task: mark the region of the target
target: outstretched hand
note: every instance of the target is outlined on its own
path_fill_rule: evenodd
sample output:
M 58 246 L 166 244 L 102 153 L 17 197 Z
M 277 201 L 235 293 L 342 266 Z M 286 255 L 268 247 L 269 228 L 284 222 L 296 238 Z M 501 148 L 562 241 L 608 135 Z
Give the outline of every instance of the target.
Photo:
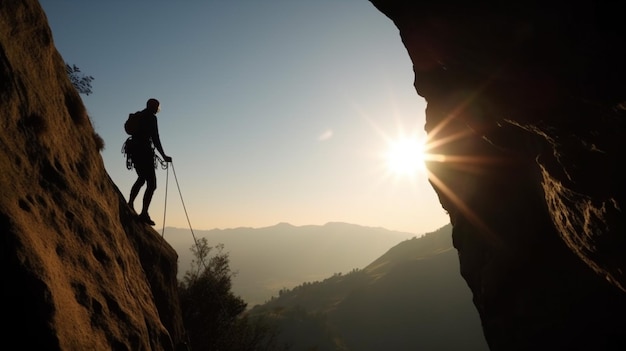
M 164 156 L 164 160 L 167 162 L 171 162 L 172 161 L 172 157 L 168 156 Z

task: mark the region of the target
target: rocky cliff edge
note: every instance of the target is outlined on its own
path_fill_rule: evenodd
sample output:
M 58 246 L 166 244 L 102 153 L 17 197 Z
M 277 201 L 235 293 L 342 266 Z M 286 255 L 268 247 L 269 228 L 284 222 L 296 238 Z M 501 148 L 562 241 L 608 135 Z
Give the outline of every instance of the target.
M 184 338 L 176 288 L 177 253 L 151 228 L 135 221 L 121 194 L 106 172 L 99 152 L 103 145 L 102 139 L 96 134 L 80 97 L 66 75 L 64 61 L 55 48 L 45 14 L 36 0 L 0 1 L 0 227 L 2 241 L 0 261 L 5 275 L 1 316 L 3 344 L 30 350 L 171 350 Z

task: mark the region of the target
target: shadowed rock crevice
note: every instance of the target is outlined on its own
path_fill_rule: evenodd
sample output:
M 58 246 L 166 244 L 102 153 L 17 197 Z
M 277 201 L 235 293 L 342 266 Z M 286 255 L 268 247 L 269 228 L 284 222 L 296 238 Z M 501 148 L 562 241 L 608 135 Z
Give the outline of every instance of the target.
M 486 338 L 492 350 L 619 350 L 626 349 L 626 337 L 622 331 L 626 321 L 626 236 L 623 219 L 625 170 L 622 166 L 625 132 L 623 103 L 626 99 L 626 46 L 622 45 L 626 34 L 626 23 L 620 17 L 619 5 L 586 1 L 568 4 L 513 2 L 494 4 L 485 2 L 372 0 L 373 4 L 395 23 L 413 63 L 416 92 L 427 100 L 425 128 L 434 147 L 431 152 L 446 156 L 429 164 L 430 180 L 454 226 L 453 239 L 460 257 L 460 271 L 474 294 L 474 302 L 480 314 Z

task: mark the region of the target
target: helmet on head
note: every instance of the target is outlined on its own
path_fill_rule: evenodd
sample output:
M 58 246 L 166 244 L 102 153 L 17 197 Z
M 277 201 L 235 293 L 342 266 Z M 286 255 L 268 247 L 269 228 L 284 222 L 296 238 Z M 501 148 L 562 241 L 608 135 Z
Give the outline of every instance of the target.
M 160 107 L 160 103 L 157 99 L 151 98 L 147 101 L 146 105 L 147 109 L 153 112 L 154 113 L 158 112 Z

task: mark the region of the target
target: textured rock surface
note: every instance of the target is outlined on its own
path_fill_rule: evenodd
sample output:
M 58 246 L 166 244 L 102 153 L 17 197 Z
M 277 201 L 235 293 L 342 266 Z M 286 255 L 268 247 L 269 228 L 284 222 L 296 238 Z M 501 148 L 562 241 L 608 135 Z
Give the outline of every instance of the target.
M 505 2 L 500 5 L 487 5 L 480 2 L 372 0 L 373 4 L 396 23 L 414 66 L 416 91 L 428 101 L 426 127 L 434 152 L 442 156 L 429 164 L 431 182 L 453 223 L 453 239 L 459 254 L 462 274 L 473 292 L 475 304 L 480 314 L 486 338 L 492 350 L 626 350 L 626 235 L 623 212 L 624 202 L 624 132 L 626 100 L 626 23 L 622 18 L 619 6 L 583 1 L 560 6 L 537 2 Z
M 55 49 L 46 18 L 37 0 L 8 0 L 0 2 L 0 229 L 2 237 L 0 260 L 4 273 L 3 300 L 1 313 L 3 344 L 26 350 L 170 350 L 181 340 L 183 333 L 176 290 L 176 253 L 153 229 L 134 221 L 119 191 L 106 173 L 99 151 L 102 141 L 95 133 L 79 96 L 67 78 L 62 58 Z

